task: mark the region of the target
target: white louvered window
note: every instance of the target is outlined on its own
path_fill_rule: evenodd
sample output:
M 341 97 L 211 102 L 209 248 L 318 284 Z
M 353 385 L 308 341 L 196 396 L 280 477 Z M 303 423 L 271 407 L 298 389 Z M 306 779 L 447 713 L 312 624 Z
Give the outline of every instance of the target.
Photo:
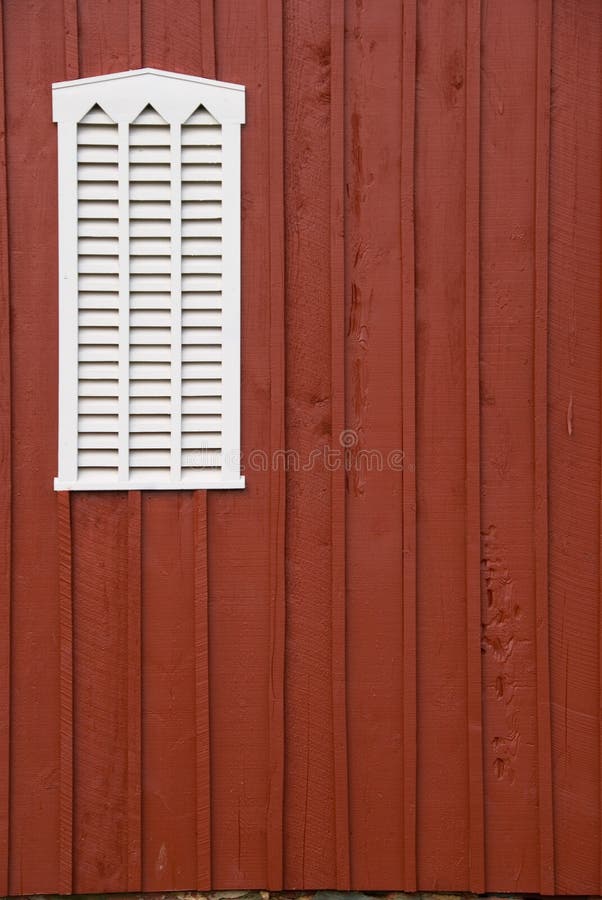
M 244 120 L 244 87 L 156 70 L 143 70 L 53 84 L 53 116 L 58 125 L 59 204 L 59 460 L 56 490 L 243 488 L 240 468 L 240 128 Z

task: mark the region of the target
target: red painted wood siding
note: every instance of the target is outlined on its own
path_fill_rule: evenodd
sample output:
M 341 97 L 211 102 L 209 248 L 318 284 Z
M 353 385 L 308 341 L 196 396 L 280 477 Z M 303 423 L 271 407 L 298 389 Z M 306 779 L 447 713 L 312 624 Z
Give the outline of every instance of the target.
M 1 6 L 0 264 L 0 893 L 20 894 L 259 887 L 601 893 L 601 348 L 602 5 L 596 0 L 172 0 L 4 0 Z M 170 69 L 246 84 L 248 113 L 243 135 L 243 446 L 247 464 L 245 492 L 55 494 L 57 411 L 56 134 L 51 119 L 51 82 L 144 66 Z M 349 472 L 309 460 L 316 449 L 339 448 L 344 434 Z M 299 454 L 300 467 L 260 466 L 254 450 L 270 454 L 286 448 Z M 372 451 L 404 454 L 403 465 L 376 466 Z

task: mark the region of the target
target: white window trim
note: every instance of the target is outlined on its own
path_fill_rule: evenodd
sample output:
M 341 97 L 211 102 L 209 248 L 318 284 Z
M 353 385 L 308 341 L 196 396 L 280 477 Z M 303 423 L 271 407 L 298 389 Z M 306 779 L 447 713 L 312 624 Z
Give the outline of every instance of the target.
M 245 487 L 240 471 L 240 129 L 245 120 L 245 86 L 147 68 L 143 69 L 53 84 L 53 119 L 58 125 L 59 205 L 59 471 L 54 483 L 55 490 L 225 489 Z M 171 287 L 172 299 L 172 377 L 178 385 L 177 395 L 172 395 L 172 467 L 169 481 L 129 479 L 129 427 L 119 426 L 119 471 L 116 481 L 91 481 L 78 478 L 78 205 L 77 124 L 96 103 L 118 125 L 120 173 L 119 181 L 120 325 L 120 413 L 125 416 L 129 407 L 129 383 L 124 386 L 124 368 L 129 372 L 129 214 L 124 214 L 128 201 L 128 176 L 123 177 L 123 163 L 128 161 L 127 128 L 148 104 L 171 126 L 172 180 L 172 218 L 177 213 L 177 224 L 172 229 L 171 256 L 172 260 Z M 204 473 L 199 469 L 187 480 L 180 480 L 181 434 L 179 427 L 181 400 L 179 385 L 180 345 L 174 350 L 181 315 L 179 303 L 181 220 L 179 214 L 179 185 L 180 127 L 202 105 L 222 127 L 222 407 L 221 468 Z

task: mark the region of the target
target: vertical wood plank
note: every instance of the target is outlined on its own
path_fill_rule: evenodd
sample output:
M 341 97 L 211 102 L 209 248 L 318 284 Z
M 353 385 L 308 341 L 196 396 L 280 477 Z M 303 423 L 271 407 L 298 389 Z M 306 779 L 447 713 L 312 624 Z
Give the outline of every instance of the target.
M 402 796 L 403 835 L 403 889 L 411 892 L 416 890 L 416 681 L 416 494 L 415 325 L 415 238 L 414 231 L 416 68 L 416 0 L 404 0 L 402 26 L 401 197 L 402 388 L 402 528 L 403 532 L 402 553 L 403 677 L 402 681 L 403 701 L 403 773 Z
M 140 0 L 127 0 L 117 5 L 109 0 L 77 0 L 79 59 L 80 66 L 79 77 L 90 77 L 140 67 L 141 63 L 137 48 L 140 44 Z
M 140 664 L 133 637 L 136 609 L 134 541 L 135 516 L 130 517 L 130 503 L 136 503 L 126 492 L 76 492 L 71 497 L 73 544 L 74 720 L 74 893 L 126 890 L 130 879 L 130 865 L 134 863 L 133 793 L 135 789 L 136 769 L 133 735 L 139 726 L 139 716 L 133 696 L 135 669 Z
M 61 894 L 71 894 L 73 889 L 73 623 L 72 570 L 72 539 L 70 493 L 60 491 L 57 495 L 58 562 L 60 618 L 60 810 L 59 887 Z
M 481 621 L 481 521 L 480 490 L 480 284 L 479 245 L 480 151 L 480 92 L 481 0 L 466 0 L 466 188 L 465 211 L 466 220 L 465 329 L 466 372 L 465 377 L 466 453 L 466 574 L 467 706 L 469 802 L 469 840 L 470 846 L 469 885 L 471 892 L 482 893 L 485 889 L 484 875 L 485 865 L 482 726 Z
M 269 195 L 268 199 L 270 303 L 270 445 L 272 456 L 285 447 L 284 387 L 285 383 L 284 294 L 284 230 L 283 91 L 283 7 L 277 0 L 266 0 L 267 33 L 268 117 L 268 148 Z M 267 889 L 281 890 L 283 882 L 284 728 L 285 542 L 286 490 L 284 468 L 272 464 L 270 473 L 269 532 L 270 662 L 268 689 L 269 769 L 267 818 Z
M 136 69 L 142 67 L 142 0 L 128 0 L 128 69 Z
M 549 636 L 549 571 L 548 476 L 548 394 L 549 178 L 551 79 L 552 0 L 538 0 L 537 36 L 535 187 L 534 306 L 534 500 L 536 651 L 537 686 L 538 789 L 540 877 L 540 893 L 553 894 L 555 889 L 553 800 L 552 795 Z
M 418 843 L 418 891 L 469 883 L 470 851 L 467 710 L 466 489 L 466 209 L 466 0 L 438 0 L 418 5 L 417 35 L 416 182 L 416 405 L 417 528 L 417 576 L 420 594 L 417 617 L 418 765 L 417 769 Z
M 341 842 L 340 793 L 346 791 L 345 772 L 336 772 L 341 753 L 340 726 L 345 715 L 344 696 L 344 604 L 344 497 L 340 494 L 342 473 L 329 472 L 321 458 L 305 469 L 312 452 L 319 456 L 327 445 L 337 449 L 344 422 L 343 357 L 339 343 L 344 334 L 344 274 L 339 269 L 341 211 L 336 208 L 345 175 L 336 159 L 343 133 L 336 133 L 342 111 L 342 60 L 337 60 L 336 7 L 331 3 L 297 1 L 286 5 L 284 28 L 285 84 L 284 107 L 285 156 L 286 324 L 286 446 L 298 452 L 302 465 L 291 466 L 286 476 L 286 694 L 287 698 L 284 820 L 285 836 L 285 884 L 297 887 L 329 888 L 337 886 Z
M 196 783 L 196 890 L 208 890 L 211 886 L 211 808 L 209 686 L 208 553 L 207 491 L 195 491 L 193 496 L 194 560 L 195 701 Z
M 200 63 L 201 69 L 200 74 L 208 78 L 216 78 L 215 24 L 214 5 L 214 0 L 199 0 L 200 26 L 200 42 L 201 48 Z
M 182 0 L 178 3 L 176 16 L 173 6 L 160 0 L 144 0 L 142 7 L 143 43 L 142 65 L 211 78 L 215 69 L 215 52 L 211 50 L 214 43 L 213 24 L 213 0 Z
M 334 450 L 345 447 L 347 475 L 346 519 L 347 531 L 346 560 L 348 672 L 348 748 L 350 795 L 351 884 L 359 889 L 388 890 L 404 881 L 404 819 L 402 810 L 404 749 L 401 738 L 404 727 L 404 609 L 400 600 L 403 589 L 403 463 L 402 388 L 403 351 L 411 336 L 403 336 L 404 312 L 399 295 L 403 278 L 401 253 L 402 188 L 399 162 L 403 143 L 403 116 L 409 117 L 402 98 L 403 5 L 391 4 L 385 17 L 380 5 L 352 2 L 345 3 L 345 120 L 347 127 L 345 162 L 346 202 L 345 276 L 346 280 L 346 429 Z M 405 238 L 409 223 L 406 209 L 403 224 Z
M 77 0 L 64 0 L 63 11 L 65 50 L 65 80 L 78 78 L 79 74 L 79 50 L 78 17 Z
M 141 625 L 142 607 L 141 584 L 141 491 L 129 491 L 128 496 L 128 532 L 127 536 L 128 546 L 127 588 L 128 596 L 127 623 L 127 851 L 127 891 L 140 891 L 142 882 L 141 839 L 141 776 L 142 754 L 141 726 L 142 706 L 141 661 Z
M 557 893 L 592 894 L 600 891 L 600 677 L 600 395 L 600 301 L 602 114 L 602 6 L 595 0 L 576 5 L 568 0 L 559 0 L 553 7 L 552 94 L 550 149 L 549 346 L 548 411 L 550 659 L 555 886 Z
M 512 0 L 505 4 L 482 4 L 481 211 L 481 412 L 482 562 L 485 582 L 482 631 L 484 699 L 484 778 L 486 811 L 487 891 L 539 892 L 537 704 L 535 581 L 534 564 L 534 432 L 533 425 L 534 369 L 534 307 L 535 157 L 537 6 Z
M 210 522 L 209 545 L 212 814 L 213 887 L 244 888 L 251 884 L 267 885 L 268 819 L 272 843 L 277 827 L 278 812 L 270 804 L 279 773 L 271 770 L 275 733 L 270 736 L 269 723 L 282 699 L 271 696 L 271 683 L 277 683 L 281 659 L 277 652 L 271 665 L 279 625 L 272 621 L 274 606 L 270 576 L 272 530 L 274 525 L 271 489 L 271 352 L 272 278 L 270 266 L 279 266 L 278 258 L 270 260 L 270 187 L 269 143 L 270 125 L 267 3 L 263 0 L 221 0 L 215 7 L 216 54 L 219 79 L 247 85 L 247 123 L 242 130 L 242 437 L 246 483 L 245 491 L 211 492 L 208 497 Z
M 143 686 L 142 727 L 143 764 L 142 773 L 142 831 L 143 891 L 187 890 L 196 883 L 196 830 L 195 631 L 194 564 L 196 549 L 194 545 L 193 523 L 194 509 L 192 492 L 148 491 L 143 493 L 142 527 L 142 594 L 144 601 L 142 624 L 142 682 Z
M 11 675 L 10 670 L 11 648 L 11 606 L 12 584 L 11 545 L 12 495 L 11 449 L 12 417 L 11 390 L 11 348 L 8 207 L 8 189 L 6 147 L 5 75 L 3 10 L 0 5 L 0 419 L 3 424 L 0 434 L 0 680 L 0 891 L 8 895 L 10 798 L 10 745 Z
M 65 78 L 64 10 L 62 0 L 53 0 L 40 8 L 25 4 L 4 4 L 4 54 L 9 222 L 12 377 L 12 433 L 19 452 L 12 457 L 13 498 L 12 539 L 13 571 L 12 608 L 12 652 L 10 877 L 8 893 L 60 890 L 60 595 L 59 591 L 57 499 L 52 488 L 56 473 L 57 361 L 56 129 L 51 120 L 51 83 Z
M 330 274 L 331 318 L 331 446 L 335 447 L 345 429 L 345 213 L 344 176 L 345 169 L 344 92 L 345 7 L 343 0 L 331 0 L 330 8 Z M 331 581 L 332 697 L 334 766 L 336 885 L 339 890 L 348 890 L 350 886 L 350 854 L 347 731 L 346 608 L 346 476 L 342 466 L 331 473 Z

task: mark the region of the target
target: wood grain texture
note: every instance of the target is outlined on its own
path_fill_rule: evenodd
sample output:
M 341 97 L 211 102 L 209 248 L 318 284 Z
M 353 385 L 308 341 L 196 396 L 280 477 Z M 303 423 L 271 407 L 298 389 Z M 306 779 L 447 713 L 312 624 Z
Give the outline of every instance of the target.
M 214 0 L 199 0 L 200 28 L 200 44 L 201 48 L 200 61 L 201 71 L 204 77 L 212 78 L 216 77 L 215 23 Z
M 602 49 L 602 10 L 597 3 L 573 4 L 562 2 L 554 5 L 552 63 L 552 120 L 550 162 L 548 457 L 549 477 L 549 525 L 550 665 L 556 890 L 560 892 L 599 893 L 600 838 L 599 687 L 600 505 L 594 487 L 600 483 L 600 321 L 601 173 L 602 119 L 600 69 Z
M 8 895 L 10 796 L 10 734 L 11 688 L 11 607 L 12 585 L 11 537 L 12 475 L 11 469 L 12 433 L 10 279 L 10 262 L 8 228 L 8 187 L 7 166 L 5 62 L 4 57 L 4 15 L 0 6 L 0 361 L 0 462 L 0 633 L 1 637 L 0 648 L 0 890 Z
M 208 561 L 207 518 L 207 491 L 194 491 L 193 505 L 194 599 L 195 727 L 196 776 L 196 890 L 208 890 L 211 886 L 211 809 L 209 679 Z
M 331 358 L 331 446 L 340 445 L 345 428 L 345 231 L 345 195 L 344 188 L 345 166 L 345 69 L 345 21 L 343 0 L 331 0 L 330 9 L 330 248 Z M 349 786 L 348 781 L 346 619 L 346 478 L 344 468 L 333 470 L 331 478 L 331 607 L 333 741 L 334 745 L 335 865 L 335 883 L 338 890 L 348 890 L 350 885 Z
M 417 30 L 416 171 L 416 439 L 417 499 L 417 575 L 419 595 L 417 623 L 418 767 L 417 773 L 418 881 L 422 889 L 439 890 L 444 883 L 454 889 L 471 879 L 467 713 L 468 709 L 466 559 L 466 270 L 466 6 L 463 0 L 418 4 Z
M 142 0 L 128 0 L 128 68 L 133 69 L 142 67 Z
M 74 79 L 79 77 L 79 34 L 78 11 L 77 0 L 64 0 L 63 10 L 64 30 L 65 66 L 65 79 Z
M 534 331 L 534 502 L 536 650 L 537 691 L 538 790 L 540 893 L 553 894 L 555 890 L 550 701 L 549 648 L 549 542 L 548 477 L 548 405 L 549 203 L 549 174 L 551 81 L 552 0 L 538 0 L 537 15 L 535 194 Z
M 487 848 L 486 886 L 488 890 L 540 891 L 538 790 L 537 677 L 536 655 L 537 615 L 535 600 L 534 419 L 535 177 L 537 88 L 537 12 L 535 3 L 483 4 L 482 33 L 481 243 L 481 425 L 482 555 L 484 594 L 482 627 L 484 714 L 483 725 Z M 505 64 L 511 54 L 513 66 Z
M 217 77 L 254 87 L 246 95 L 247 123 L 243 130 L 242 177 L 242 447 L 247 487 L 236 497 L 233 492 L 212 492 L 208 498 L 209 536 L 209 628 L 211 639 L 209 674 L 211 689 L 210 723 L 212 798 L 213 884 L 236 888 L 251 884 L 267 884 L 267 851 L 268 817 L 273 823 L 277 814 L 269 805 L 270 785 L 282 774 L 271 770 L 269 719 L 274 709 L 272 692 L 273 610 L 270 539 L 271 475 L 269 470 L 271 405 L 270 396 L 270 240 L 269 219 L 270 173 L 268 165 L 269 108 L 268 41 L 267 5 L 264 0 L 221 0 L 215 7 Z M 282 662 L 275 657 L 275 672 Z
M 127 891 L 140 891 L 142 882 L 141 843 L 142 816 L 141 803 L 141 778 L 142 756 L 141 728 L 142 710 L 141 659 L 141 627 L 142 605 L 141 582 L 141 491 L 129 491 L 128 496 L 128 552 L 127 585 L 128 600 L 127 613 L 127 839 Z
M 73 763 L 74 759 L 73 708 L 73 621 L 71 500 L 69 492 L 60 492 L 57 496 L 58 560 L 58 572 L 60 615 L 60 783 L 59 885 L 61 894 L 70 894 L 73 889 Z
M 345 120 L 346 124 L 345 163 L 346 198 L 345 221 L 346 336 L 345 343 L 346 389 L 346 429 L 342 439 L 347 457 L 346 540 L 348 750 L 349 754 L 351 883 L 383 889 L 403 881 L 403 829 L 400 805 L 403 779 L 403 679 L 402 550 L 403 546 L 402 471 L 387 461 L 402 445 L 402 315 L 399 292 L 402 276 L 400 253 L 402 103 L 400 74 L 402 30 L 402 5 L 395 5 L 385 20 L 376 4 L 345 4 L 346 30 L 345 63 Z M 376 97 L 387 98 L 386 106 L 373 104 Z M 382 465 L 374 458 L 374 450 L 382 455 Z
M 339 445 L 334 419 L 333 342 L 339 339 L 344 317 L 334 331 L 334 309 L 343 295 L 331 296 L 331 214 L 331 169 L 325 162 L 331 153 L 332 80 L 330 5 L 319 2 L 291 4 L 287 7 L 284 32 L 286 57 L 296 63 L 289 67 L 284 102 L 285 125 L 286 272 L 286 343 L 287 367 L 286 392 L 286 446 L 298 448 L 305 460 L 329 444 Z M 334 645 L 334 577 L 341 577 L 332 534 L 335 520 L 340 527 L 340 512 L 334 516 L 335 476 L 318 460 L 309 478 L 292 465 L 286 475 L 287 526 L 286 531 L 287 562 L 286 691 L 288 713 L 286 723 L 285 840 L 285 882 L 301 886 L 309 881 L 324 888 L 337 884 L 333 649 Z
M 74 892 L 89 892 L 94 884 L 103 885 L 103 890 L 121 890 L 127 885 L 131 834 L 129 822 L 130 776 L 134 773 L 130 731 L 136 727 L 136 709 L 130 706 L 129 662 L 131 613 L 129 591 L 129 546 L 128 495 L 107 496 L 91 494 L 74 496 L 72 500 L 73 569 L 74 676 L 76 684 L 74 710 L 75 752 L 74 763 L 74 844 L 77 850 L 74 860 Z M 131 664 L 139 664 L 134 655 Z
M 143 754 L 142 777 L 142 884 L 144 892 L 161 886 L 161 890 L 175 889 L 185 889 L 196 882 L 196 770 L 194 590 L 193 495 L 190 491 L 175 496 L 170 492 L 143 492 L 142 501 L 142 738 Z
M 398 4 L 360 0 L 123 0 L 7 0 L 0 8 L 0 667 L 0 887 L 6 895 L 266 888 L 594 894 L 602 890 L 601 661 L 601 497 L 602 11 L 596 0 L 403 0 Z M 115 72 L 144 65 L 245 84 L 248 119 L 242 133 L 242 435 L 246 488 L 241 491 L 55 494 L 57 395 L 56 137 L 50 109 L 51 81 Z
M 56 471 L 57 399 L 57 318 L 56 297 L 57 269 L 56 132 L 51 120 L 50 84 L 65 77 L 63 0 L 54 0 L 40 7 L 29 4 L 4 4 L 4 67 L 7 75 L 5 96 L 9 223 L 13 458 L 12 463 L 12 583 L 10 755 L 11 783 L 9 893 L 59 890 L 60 804 L 60 613 L 58 563 L 57 500 L 51 484 Z

